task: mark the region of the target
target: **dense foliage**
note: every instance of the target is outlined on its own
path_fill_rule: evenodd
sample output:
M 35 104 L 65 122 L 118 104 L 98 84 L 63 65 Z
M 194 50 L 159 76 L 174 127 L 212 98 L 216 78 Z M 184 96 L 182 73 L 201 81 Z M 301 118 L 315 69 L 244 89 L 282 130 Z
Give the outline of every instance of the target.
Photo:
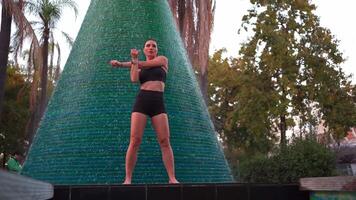
M 309 0 L 295 0 L 274 1 L 254 0 L 252 9 L 244 16 L 242 27 L 253 32 L 253 36 L 243 45 L 240 51 L 241 60 L 239 68 L 241 72 L 240 78 L 241 89 L 236 122 L 245 127 L 252 134 L 265 134 L 266 130 L 278 132 L 281 144 L 286 145 L 286 131 L 298 125 L 300 135 L 314 133 L 315 129 L 311 128 L 323 123 L 327 130 L 328 134 L 337 140 L 342 139 L 346 134 L 350 127 L 356 124 L 356 107 L 350 95 L 352 88 L 350 77 L 343 72 L 340 64 L 345 61 L 338 47 L 338 41 L 332 34 L 329 29 L 320 26 L 319 19 L 313 12 L 316 7 Z M 257 115 L 260 127 L 245 118 Z
M 242 181 L 257 183 L 297 183 L 299 178 L 306 177 L 316 177 L 331 176 L 335 175 L 335 156 L 332 150 L 329 149 L 316 141 L 312 139 L 298 139 L 284 149 L 277 152 L 271 156 L 254 156 L 247 161 L 242 163 L 241 168 L 241 177 Z
M 11 153 L 15 151 L 22 151 L 24 146 L 25 129 L 26 125 L 29 115 L 28 100 L 29 96 L 30 84 L 25 81 L 25 77 L 19 68 L 13 66 L 9 66 L 7 72 L 7 81 L 5 87 L 5 98 L 1 121 L 0 122 L 0 152 Z
M 241 125 L 247 122 L 256 130 L 261 130 L 265 125 L 262 120 L 264 115 L 269 117 L 264 103 L 269 103 L 265 99 L 268 95 L 261 90 L 259 91 L 255 88 L 245 88 L 246 82 L 260 82 L 256 78 L 251 80 L 241 76 L 241 71 L 238 69 L 239 65 L 239 59 L 233 58 L 223 58 L 223 54 L 226 50 L 219 50 L 210 58 L 209 69 L 209 109 L 218 133 L 223 142 L 225 154 L 229 162 L 235 177 L 239 180 L 240 177 L 248 176 L 253 177 L 246 180 L 251 181 L 267 181 L 265 176 L 260 178 L 264 180 L 252 179 L 259 174 L 269 170 L 269 176 L 279 176 L 271 174 L 275 172 L 276 167 L 279 162 L 280 156 L 287 160 L 288 164 L 295 165 L 295 159 L 303 163 L 307 163 L 310 161 L 300 159 L 310 159 L 306 156 L 297 158 L 286 151 L 279 156 L 275 157 L 271 160 L 265 156 L 277 150 L 285 147 L 278 147 L 278 132 L 274 129 L 265 128 L 263 132 L 255 132 Z M 289 175 L 284 178 L 286 179 L 273 177 L 269 182 L 274 180 L 279 181 L 289 182 L 293 181 L 295 177 L 308 176 L 306 168 L 299 168 L 305 171 L 297 171 L 296 176 Z M 295 134 L 293 138 L 316 137 L 315 130 L 309 133 L 299 134 Z M 246 103 L 240 100 L 245 91 L 251 98 Z M 325 147 L 317 143 L 313 140 L 316 144 L 313 151 L 317 151 L 317 147 L 322 152 Z M 241 165 L 252 167 L 250 171 L 241 171 Z M 262 163 L 264 162 L 271 162 L 273 161 L 271 165 L 273 169 L 268 165 Z M 317 125 L 310 126 L 309 129 L 318 129 Z M 250 163 L 250 159 L 256 160 L 257 164 Z M 245 113 L 247 109 L 251 109 L 251 114 Z M 253 166 L 259 166 L 259 170 L 254 169 Z M 288 143 L 286 148 L 293 148 Z M 314 170 L 310 169 L 311 173 L 316 174 Z M 343 115 L 349 115 L 347 110 Z M 242 77 L 245 82 L 240 82 Z M 244 174 L 257 172 L 255 174 Z M 260 87 L 263 87 L 262 81 Z M 255 96 L 251 95 L 256 92 Z M 347 102 L 352 104 L 352 101 Z M 244 109 L 246 110 L 239 109 L 239 107 Z M 311 165 L 305 165 L 310 167 Z
M 298 138 L 313 137 L 324 143 L 338 142 L 344 138 L 350 128 L 356 125 L 355 89 L 351 82 L 351 77 L 343 72 L 341 65 L 344 61 L 343 55 L 339 50 L 338 41 L 328 29 L 320 26 L 318 17 L 314 14 L 315 6 L 308 0 L 291 0 L 275 1 L 251 0 L 252 7 L 243 18 L 242 30 L 246 30 L 251 36 L 241 47 L 239 54 L 236 58 L 223 58 L 224 50 L 218 50 L 209 60 L 209 85 L 208 92 L 209 100 L 208 105 L 218 132 L 224 144 L 226 156 L 236 176 L 240 174 L 239 167 L 252 157 L 256 157 L 260 170 L 266 170 L 271 177 L 276 170 L 283 170 L 283 168 L 275 168 L 280 159 L 289 159 L 288 162 L 294 163 L 294 156 L 284 153 L 271 159 L 259 159 L 259 155 L 264 158 L 276 149 L 282 149 L 289 148 L 290 138 Z M 274 177 L 270 179 L 285 182 L 294 181 L 293 177 L 298 177 L 302 173 L 298 173 L 285 179 Z M 262 162 L 273 162 L 273 169 Z M 320 132 L 319 127 L 324 127 L 324 132 Z M 253 169 L 251 173 L 260 171 Z M 250 174 L 245 176 L 254 177 Z

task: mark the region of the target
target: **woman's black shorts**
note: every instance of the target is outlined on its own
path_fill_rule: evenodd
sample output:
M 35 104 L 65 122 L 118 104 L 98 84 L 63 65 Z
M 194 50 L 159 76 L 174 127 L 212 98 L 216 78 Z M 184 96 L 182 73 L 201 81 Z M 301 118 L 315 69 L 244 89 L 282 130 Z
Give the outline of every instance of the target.
M 140 91 L 136 98 L 135 104 L 134 104 L 132 112 L 137 112 L 145 114 L 151 117 L 155 116 L 162 113 L 166 113 L 165 108 L 163 96 L 163 92 L 155 91 L 144 90 L 140 90 Z

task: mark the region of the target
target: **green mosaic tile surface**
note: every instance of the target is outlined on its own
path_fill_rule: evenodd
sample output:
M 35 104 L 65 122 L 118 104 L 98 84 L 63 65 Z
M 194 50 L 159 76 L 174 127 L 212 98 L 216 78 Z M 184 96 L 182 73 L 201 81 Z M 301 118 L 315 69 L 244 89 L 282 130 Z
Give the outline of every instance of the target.
M 310 200 L 355 200 L 356 198 L 356 192 L 336 192 L 324 191 L 326 192 L 320 191 L 321 192 L 317 191 L 319 192 L 311 192 L 310 196 Z
M 92 0 L 57 87 L 51 99 L 24 166 L 22 174 L 55 184 L 117 184 L 123 181 L 125 173 L 125 154 L 129 142 L 130 120 L 131 109 L 136 95 L 139 89 L 139 85 L 130 82 L 128 69 L 113 69 L 106 63 L 113 58 L 120 60 L 130 60 L 130 48 L 142 49 L 144 41 L 148 38 L 156 38 L 159 46 L 159 54 L 167 56 L 169 60 L 169 70 L 164 97 L 169 118 L 172 146 L 175 156 L 177 178 L 182 182 L 229 182 L 233 180 L 220 146 L 217 141 L 216 135 L 193 72 L 177 30 L 166 0 Z M 149 119 L 148 121 L 133 178 L 135 183 L 166 183 L 168 179 L 161 158 L 160 149 Z

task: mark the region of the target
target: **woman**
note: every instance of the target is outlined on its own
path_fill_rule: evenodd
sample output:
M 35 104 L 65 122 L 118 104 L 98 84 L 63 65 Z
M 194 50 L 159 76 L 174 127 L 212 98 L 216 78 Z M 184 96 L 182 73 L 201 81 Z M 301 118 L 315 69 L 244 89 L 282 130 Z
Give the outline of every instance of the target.
M 131 116 L 131 120 L 130 143 L 126 155 L 126 176 L 123 184 L 131 184 L 132 178 L 132 173 L 136 163 L 138 150 L 141 143 L 144 130 L 146 124 L 147 116 L 151 117 L 152 124 L 156 132 L 159 144 L 161 149 L 163 162 L 165 166 L 169 179 L 169 183 L 178 183 L 175 177 L 174 162 L 173 152 L 170 143 L 170 135 L 168 121 L 168 117 L 166 113 L 163 98 L 163 94 L 165 85 L 166 75 L 168 71 L 168 59 L 164 56 L 157 56 L 158 50 L 157 43 L 154 39 L 150 39 L 145 42 L 144 49 L 144 53 L 146 57 L 146 61 L 138 61 L 139 50 L 131 49 L 131 62 L 120 62 L 116 60 L 109 61 L 113 67 L 131 67 L 130 73 L 131 81 L 136 82 L 140 81 L 141 85 L 139 94 L 137 95 Z

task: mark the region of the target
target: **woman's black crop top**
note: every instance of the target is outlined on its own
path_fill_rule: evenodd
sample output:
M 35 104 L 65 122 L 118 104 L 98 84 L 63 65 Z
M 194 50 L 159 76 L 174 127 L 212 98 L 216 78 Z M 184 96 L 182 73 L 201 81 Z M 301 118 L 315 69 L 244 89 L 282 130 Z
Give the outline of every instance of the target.
M 156 66 L 158 67 L 152 67 L 144 69 L 141 69 L 140 73 L 139 74 L 139 80 L 141 84 L 142 84 L 148 81 L 161 81 L 165 83 L 166 79 L 166 71 L 160 66 Z

